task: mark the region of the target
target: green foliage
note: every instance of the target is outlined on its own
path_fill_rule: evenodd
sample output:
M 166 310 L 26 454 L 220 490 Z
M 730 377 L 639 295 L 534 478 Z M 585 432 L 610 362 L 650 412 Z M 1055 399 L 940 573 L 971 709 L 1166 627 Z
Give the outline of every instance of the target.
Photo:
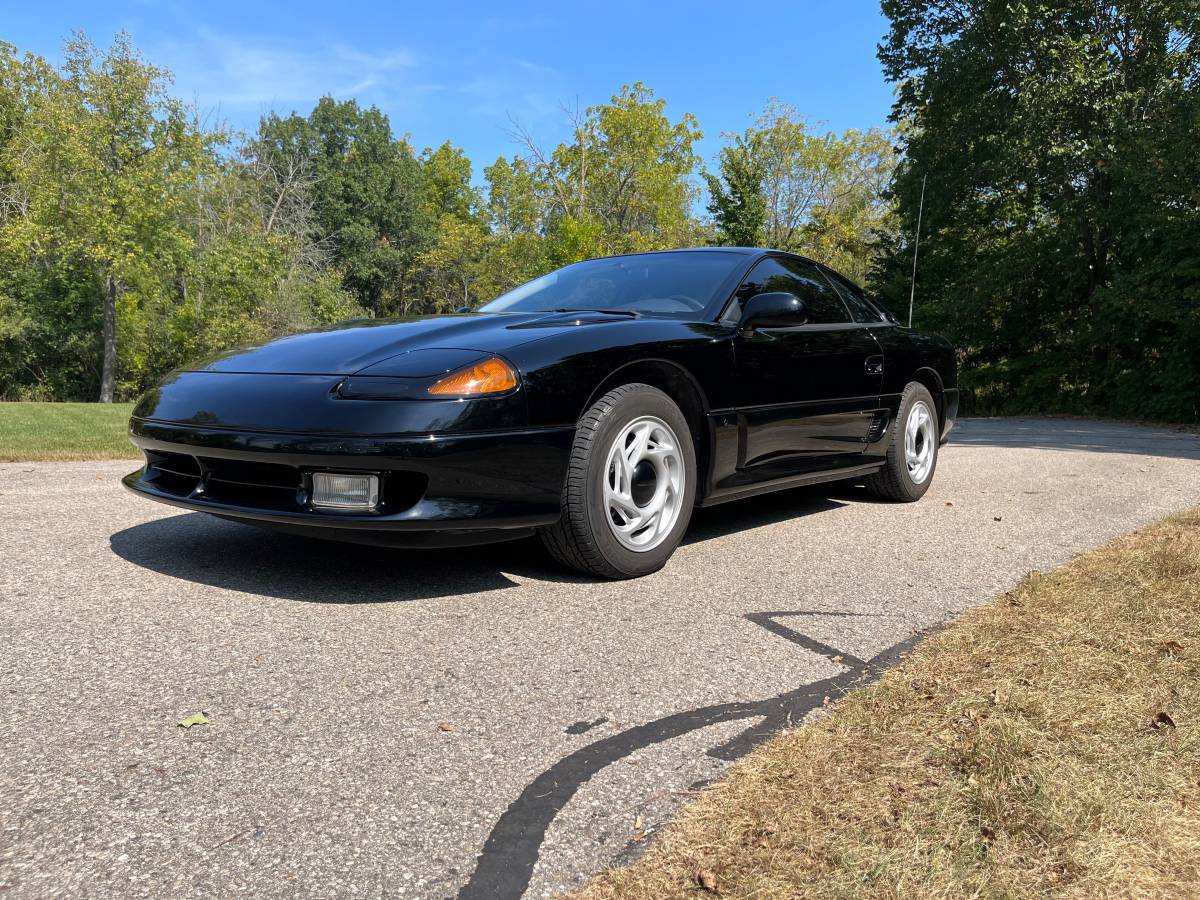
M 538 182 L 529 161 L 517 156 L 510 161 L 502 157 L 484 170 L 488 185 L 488 198 L 487 209 L 494 231 L 502 237 L 536 233 L 545 213 L 545 206 L 540 195 Z
M 665 115 L 665 99 L 655 99 L 653 91 L 640 82 L 623 88 L 610 102 L 589 108 L 583 117 L 575 116 L 573 142 L 560 145 L 549 157 L 540 159 L 539 173 L 548 181 L 548 201 L 553 223 L 565 244 L 553 254 L 561 259 L 685 244 L 695 231 L 691 211 L 699 191 L 692 178 L 698 162 L 692 145 L 703 136 L 693 115 L 685 113 L 675 124 Z
M 412 271 L 418 256 L 434 241 L 434 216 L 428 205 L 422 169 L 406 140 L 395 140 L 387 117 L 376 108 L 361 109 L 354 100 L 339 102 L 324 96 L 307 118 L 294 114 L 284 119 L 272 113 L 263 119 L 251 151 L 264 165 L 277 171 L 297 171 L 311 178 L 311 199 L 316 231 L 332 244 L 332 261 L 342 274 L 344 283 L 361 305 L 378 314 L 408 309 Z
M 713 217 L 721 242 L 727 245 L 753 247 L 763 245 L 768 208 L 764 187 L 765 172 L 759 154 L 752 148 L 758 141 L 754 137 L 737 139 L 734 145 L 723 148 L 720 153 L 720 176 L 705 174 L 710 194 L 709 212 Z
M 734 245 L 767 246 L 801 253 L 821 260 L 857 280 L 862 280 L 872 264 L 880 237 L 891 228 L 890 208 L 882 197 L 895 169 L 896 159 L 889 137 L 877 128 L 866 132 L 851 129 L 842 135 L 814 133 L 794 107 L 773 100 L 742 134 L 729 135 L 730 143 L 719 154 L 719 175 L 707 174 L 711 199 L 710 208 L 721 242 Z
M 519 130 L 516 135 L 528 155 L 498 160 L 483 171 L 488 185 L 487 199 L 471 187 L 471 163 L 449 144 L 422 154 L 428 199 L 426 208 L 439 215 L 435 245 L 420 257 L 423 307 L 439 311 L 476 304 L 552 268 L 596 256 L 642 249 L 656 249 L 696 243 L 700 230 L 692 212 L 697 196 L 694 174 L 698 161 L 691 146 L 701 135 L 693 117 L 686 114 L 673 124 L 665 114 L 665 102 L 641 83 L 623 88 L 610 102 L 571 116 L 572 139 L 547 153 L 527 133 Z
M 484 202 L 480 191 L 472 185 L 472 164 L 464 151 L 447 141 L 435 150 L 427 148 L 422 154 L 420 160 L 425 183 L 426 212 L 435 219 L 449 216 L 462 221 L 472 220 L 479 215 Z
M 165 92 L 165 73 L 142 61 L 122 34 L 105 54 L 80 35 L 67 43 L 62 73 L 52 73 L 41 61 L 29 60 L 23 81 L 34 88 L 25 93 L 26 107 L 3 149 L 3 169 L 11 179 L 8 194 L 19 206 L 19 214 L 6 215 L 0 233 L 0 250 L 18 266 L 30 266 L 54 273 L 52 280 L 74 273 L 91 282 L 92 290 L 73 286 L 64 293 L 77 301 L 102 295 L 100 319 L 111 323 L 113 307 L 120 303 L 124 328 L 149 317 L 194 247 L 183 220 L 191 189 L 204 172 L 209 146 L 221 138 L 193 127 L 182 106 Z M 114 328 L 105 328 L 99 393 L 110 401 L 117 363 Z M 35 328 L 45 319 L 36 306 L 47 294 L 36 290 L 31 294 L 15 292 L 9 302 L 22 308 L 22 317 Z M 36 368 L 40 347 L 26 336 L 24 348 Z M 84 323 L 96 316 L 95 312 L 81 310 Z M 79 380 L 89 373 L 77 370 Z
M 319 238 L 313 234 L 308 182 L 299 171 L 273 167 L 250 149 L 242 158 L 232 153 L 233 135 L 200 128 L 193 113 L 168 94 L 166 73 L 144 62 L 121 34 L 104 53 L 81 36 L 67 43 L 61 72 L 32 55 L 20 59 L 11 47 L 0 45 L 0 397 L 56 399 L 99 395 L 107 399 L 106 371 L 118 397 L 134 397 L 170 369 L 218 349 L 295 330 L 361 311 L 341 284 L 323 265 Z M 104 329 L 106 305 L 112 310 L 113 329 Z
M 978 410 L 1095 412 L 1194 421 L 1200 416 L 1200 329 L 1196 248 L 1200 243 L 1200 176 L 1195 151 L 1200 133 L 1200 9 L 1192 2 L 1093 3 L 1082 0 L 995 3 L 984 0 L 884 0 L 893 27 L 879 54 L 889 77 L 899 84 L 894 119 L 901 124 L 906 157 L 893 186 L 903 238 L 892 241 L 874 280 L 895 305 L 905 305 L 922 176 L 929 174 L 918 281 L 916 324 L 943 330 L 962 348 L 964 381 Z
M 380 110 L 325 96 L 308 114 L 266 115 L 251 137 L 201 127 L 193 111 L 170 95 L 168 74 L 144 61 L 121 34 L 104 52 L 80 36 L 67 43 L 62 69 L 0 43 L 0 398 L 133 397 L 171 370 L 220 350 L 348 317 L 447 311 L 481 302 L 558 266 L 600 255 L 705 243 L 712 233 L 695 215 L 699 194 L 698 123 L 690 113 L 669 118 L 665 101 L 640 82 L 624 87 L 607 102 L 570 115 L 569 139 L 545 152 L 518 126 L 522 154 L 494 161 L 477 184 L 469 157 L 449 142 L 416 155 Z M 794 111 L 775 103 L 721 158 L 721 178 L 709 178 L 715 222 L 721 239 L 827 252 L 857 273 L 876 250 L 866 232 L 878 219 L 878 179 L 859 184 L 876 135 L 810 136 Z M 785 241 L 779 224 L 789 201 L 778 185 L 825 177 L 826 192 L 809 203 L 796 236 Z
M 225 348 L 355 316 L 421 313 L 477 304 L 557 266 L 598 255 L 708 243 L 775 246 L 813 256 L 874 287 L 896 311 L 905 310 L 921 180 L 928 173 L 916 324 L 946 332 L 960 348 L 967 410 L 1100 412 L 1190 420 L 1200 417 L 1200 81 L 1199 8 L 1182 0 L 1097 4 L 1081 0 L 883 0 L 892 26 L 879 54 L 896 86 L 895 131 L 821 132 L 789 105 L 773 100 L 718 153 L 715 172 L 704 172 L 694 147 L 702 131 L 692 114 L 668 115 L 667 104 L 642 83 L 624 86 L 608 101 L 569 115 L 568 139 L 547 150 L 517 124 L 518 153 L 475 172 L 466 153 L 447 142 L 416 155 L 380 110 L 325 97 L 307 114 L 267 115 L 253 136 L 200 126 L 194 111 L 171 96 L 169 74 L 142 59 L 124 34 L 102 51 L 80 35 L 67 42 L 60 68 L 0 42 L 0 399 L 132 398 L 173 368 Z M 711 224 L 695 215 L 705 183 Z

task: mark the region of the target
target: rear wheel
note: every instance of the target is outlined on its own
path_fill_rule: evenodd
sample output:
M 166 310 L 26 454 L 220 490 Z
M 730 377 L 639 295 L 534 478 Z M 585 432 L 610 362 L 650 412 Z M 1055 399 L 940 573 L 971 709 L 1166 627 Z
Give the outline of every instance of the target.
M 580 419 L 562 496 L 562 510 L 559 522 L 542 530 L 542 540 L 553 556 L 565 565 L 592 575 L 616 579 L 646 575 L 662 567 L 678 546 L 690 520 L 695 494 L 695 451 L 687 421 L 675 403 L 664 393 L 646 384 L 628 384 L 609 391 Z
M 899 502 L 917 501 L 929 488 L 936 469 L 939 442 L 938 437 L 939 429 L 935 403 L 927 388 L 915 381 L 907 385 L 901 399 L 891 443 L 888 449 L 884 468 L 865 479 L 868 491 L 878 498 Z

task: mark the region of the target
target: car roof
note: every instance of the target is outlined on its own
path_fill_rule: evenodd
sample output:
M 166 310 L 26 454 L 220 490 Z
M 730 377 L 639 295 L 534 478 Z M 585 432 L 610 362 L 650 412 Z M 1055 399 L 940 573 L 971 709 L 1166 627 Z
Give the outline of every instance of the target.
M 626 256 L 633 256 L 675 253 L 733 253 L 741 255 L 747 255 L 766 252 L 760 249 L 744 247 L 724 246 L 702 246 L 700 247 L 690 247 L 668 248 L 654 250 L 636 251 L 619 254 L 611 254 L 605 257 L 595 257 L 599 258 L 618 258 Z
M 817 262 L 794 252 L 768 248 L 733 246 L 703 246 L 701 247 L 685 247 L 640 251 L 590 258 L 594 259 L 615 259 L 647 255 L 656 255 L 678 253 L 716 253 L 733 254 L 748 257 L 769 254 L 778 254 Z

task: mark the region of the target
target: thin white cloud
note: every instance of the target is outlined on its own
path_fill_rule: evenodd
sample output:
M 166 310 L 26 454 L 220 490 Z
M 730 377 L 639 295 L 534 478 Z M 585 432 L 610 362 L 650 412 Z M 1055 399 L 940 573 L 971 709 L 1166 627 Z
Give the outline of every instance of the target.
M 526 57 L 479 48 L 469 54 L 437 51 L 432 45 L 422 45 L 419 53 L 407 45 L 368 50 L 348 44 L 344 38 L 245 36 L 206 26 L 192 27 L 183 32 L 142 45 L 147 58 L 168 68 L 175 75 L 175 94 L 193 102 L 206 124 L 225 123 L 252 132 L 259 117 L 272 112 L 307 114 L 322 96 L 356 100 L 363 106 L 376 105 L 388 115 L 396 134 L 411 134 L 416 146 L 437 146 L 447 137 L 488 159 L 513 150 L 507 134 L 515 117 L 551 142 L 562 129 L 563 73 Z
M 530 90 L 527 86 L 527 80 L 504 73 L 480 75 L 459 85 L 456 90 L 469 99 L 467 107 L 472 113 L 503 119 L 506 123 L 512 116 L 524 119 L 540 120 L 549 114 L 556 115 L 561 112 L 561 104 L 540 90 Z
M 538 74 L 549 75 L 557 74 L 557 70 L 552 67 L 535 63 L 526 59 L 514 58 L 511 63 L 524 70 Z
M 168 61 L 180 93 L 192 95 L 202 110 L 217 108 L 233 112 L 254 108 L 287 112 L 294 106 L 303 110 L 326 93 L 340 99 L 356 97 L 367 102 L 381 102 L 409 92 L 424 93 L 437 89 L 437 85 L 408 83 L 418 61 L 414 53 L 405 48 L 395 48 L 383 53 L 372 53 L 338 43 L 298 45 L 267 41 L 254 41 L 223 34 L 208 28 L 199 28 L 190 42 L 171 40 L 150 49 L 149 57 Z

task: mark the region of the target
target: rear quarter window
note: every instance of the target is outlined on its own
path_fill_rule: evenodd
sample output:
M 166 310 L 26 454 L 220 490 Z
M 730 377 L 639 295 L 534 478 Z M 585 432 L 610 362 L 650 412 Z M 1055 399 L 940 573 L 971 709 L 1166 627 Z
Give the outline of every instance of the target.
M 891 321 L 887 314 L 869 300 L 861 289 L 834 271 L 823 267 L 822 271 L 828 278 L 841 295 L 855 322 L 868 324 Z

